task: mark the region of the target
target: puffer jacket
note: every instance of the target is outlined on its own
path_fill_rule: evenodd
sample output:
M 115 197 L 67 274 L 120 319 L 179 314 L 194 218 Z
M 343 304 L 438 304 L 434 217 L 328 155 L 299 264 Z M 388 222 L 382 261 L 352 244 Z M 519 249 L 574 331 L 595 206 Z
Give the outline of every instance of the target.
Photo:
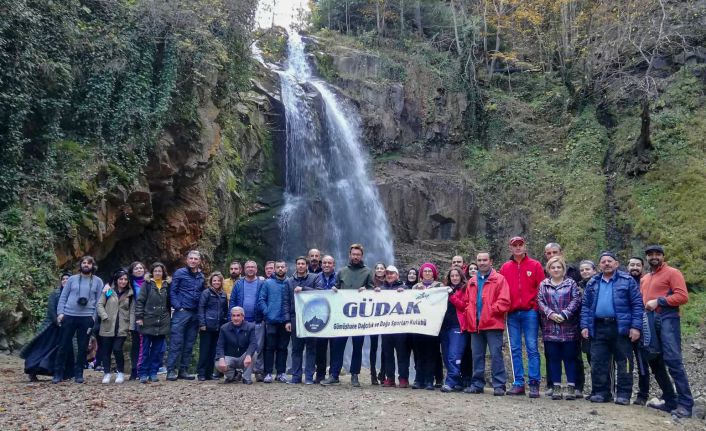
M 187 267 L 176 270 L 173 275 L 170 292 L 170 300 L 175 312 L 182 308 L 188 310 L 196 311 L 198 307 L 200 296 L 205 287 L 205 279 L 204 274 L 200 271 L 193 272 Z
M 635 281 L 628 273 L 618 270 L 615 275 L 615 280 L 613 284 L 613 301 L 618 329 L 619 334 L 628 336 L 630 329 L 642 330 L 642 319 L 644 308 L 642 297 Z M 595 333 L 594 328 L 595 312 L 598 296 L 598 291 L 602 274 L 600 273 L 592 277 L 586 285 L 582 303 L 580 323 L 580 329 L 589 329 L 589 336 L 593 337 Z
M 234 283 L 230 296 L 228 308 L 230 310 L 235 306 L 243 307 L 244 303 L 244 294 L 245 278 L 242 278 Z M 254 323 L 260 323 L 263 321 L 264 317 L 257 305 L 257 303 L 260 293 L 266 280 L 258 278 L 257 281 L 257 290 L 255 298 L 256 317 Z
M 143 325 L 138 327 L 140 331 L 143 335 L 156 336 L 165 336 L 170 333 L 171 315 L 171 307 L 169 291 L 170 287 L 167 281 L 162 281 L 162 288 L 158 289 L 154 281 L 150 280 L 145 282 L 140 290 L 140 294 L 135 302 L 135 320 L 143 320 Z
M 198 310 L 199 327 L 205 327 L 207 331 L 218 331 L 221 326 L 227 322 L 228 318 L 228 309 L 227 296 L 222 290 L 217 292 L 212 288 L 207 288 L 201 294 Z
M 290 304 L 290 299 L 289 290 L 286 284 L 286 279 L 280 279 L 274 277 L 266 280 L 264 285 L 260 290 L 260 295 L 258 299 L 258 308 L 263 315 L 266 323 L 286 323 L 290 321 L 290 316 L 289 312 Z
M 480 320 L 478 320 L 477 309 L 477 298 L 478 292 L 477 275 L 473 276 L 469 281 L 465 290 L 466 297 L 465 320 L 466 330 L 469 332 L 478 332 L 482 330 L 505 330 L 505 325 L 506 315 L 510 310 L 511 305 L 510 294 L 510 289 L 506 279 L 499 273 L 492 269 L 491 272 L 485 282 L 481 293 L 482 305 L 480 316 Z
M 97 305 L 97 313 L 101 320 L 99 336 L 103 337 L 128 337 L 130 329 L 134 327 L 134 312 L 135 302 L 133 296 L 133 290 L 128 286 L 125 292 L 119 297 L 117 290 L 112 289 L 105 293 L 102 293 Z M 118 333 L 115 332 L 116 324 L 116 320 L 118 324 Z M 106 295 L 110 292 L 110 296 Z

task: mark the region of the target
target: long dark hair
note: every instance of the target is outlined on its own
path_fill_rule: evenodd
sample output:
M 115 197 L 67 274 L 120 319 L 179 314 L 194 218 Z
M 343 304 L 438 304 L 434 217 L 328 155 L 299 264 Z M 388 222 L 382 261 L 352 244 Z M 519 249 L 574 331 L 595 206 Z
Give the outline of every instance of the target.
M 121 268 L 117 270 L 111 275 L 110 285 L 113 290 L 117 291 L 117 280 L 123 276 L 128 276 L 128 282 L 126 286 L 126 290 L 132 288 L 130 281 L 130 276 L 128 271 L 124 268 Z

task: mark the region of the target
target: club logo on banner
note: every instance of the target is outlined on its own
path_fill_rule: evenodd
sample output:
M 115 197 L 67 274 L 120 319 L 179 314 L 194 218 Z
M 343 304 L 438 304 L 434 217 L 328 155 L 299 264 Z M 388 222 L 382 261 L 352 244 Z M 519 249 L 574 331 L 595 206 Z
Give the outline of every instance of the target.
M 404 333 L 415 333 L 438 336 L 447 306 L 448 293 L 446 287 L 441 287 L 424 290 L 386 291 L 376 292 L 369 290 L 361 293 L 356 290 L 340 290 L 335 293 L 331 291 L 303 291 L 295 294 L 296 323 L 297 337 L 336 337 L 366 335 Z

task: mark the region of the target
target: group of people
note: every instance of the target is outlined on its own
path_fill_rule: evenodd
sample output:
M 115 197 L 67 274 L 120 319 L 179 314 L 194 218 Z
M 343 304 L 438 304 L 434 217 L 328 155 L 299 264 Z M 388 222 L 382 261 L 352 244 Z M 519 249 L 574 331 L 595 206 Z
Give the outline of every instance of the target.
M 115 384 L 125 381 L 124 341 L 131 337 L 131 378 L 144 383 L 155 382 L 166 351 L 167 381 L 222 378 L 224 382 L 271 382 L 338 385 L 348 337 L 328 338 L 297 337 L 295 298 L 301 291 L 350 289 L 381 291 L 446 287 L 449 297 L 439 336 L 401 333 L 370 337 L 370 377 L 372 385 L 483 394 L 485 386 L 486 356 L 489 352 L 493 395 L 540 397 L 541 374 L 538 341 L 541 332 L 546 365 L 546 395 L 555 400 L 583 398 L 586 380 L 584 353 L 590 365 L 591 392 L 584 396 L 592 402 L 631 403 L 634 370 L 638 371 L 639 390 L 633 404 L 647 404 L 651 369 L 660 388 L 663 402 L 649 406 L 683 417 L 691 416 L 693 400 L 682 359 L 679 308 L 688 301 L 688 292 L 681 272 L 665 263 L 664 249 L 658 245 L 647 246 L 644 257 L 631 257 L 624 272 L 616 255 L 608 251 L 599 254 L 598 265 L 589 260 L 581 261 L 577 269 L 567 264 L 559 244 L 549 242 L 544 249 L 545 265 L 528 256 L 525 239 L 519 236 L 509 239 L 510 258 L 496 270 L 490 252 L 478 252 L 474 262 L 465 263 L 462 256 L 454 256 L 442 282 L 436 265 L 428 262 L 401 273 L 395 266 L 378 263 L 371 269 L 363 263 L 364 248 L 359 244 L 350 245 L 348 264 L 339 270 L 333 257 L 314 249 L 296 259 L 293 274 L 289 275 L 285 260 L 266 262 L 262 277 L 254 261 L 230 263 L 228 279 L 216 271 L 205 277 L 199 251 L 189 251 L 185 267 L 176 270 L 169 280 L 165 265 L 155 262 L 147 273 L 145 264 L 137 262 L 115 272 L 106 285 L 95 274 L 97 268 L 93 257 L 81 258 L 78 275 L 62 274 L 60 287 L 50 294 L 46 320 L 37 337 L 24 349 L 25 371 L 34 380 L 37 374 L 53 374 L 53 384 L 72 377 L 82 384 L 86 352 L 92 332 L 96 332 L 104 374 L 103 383 L 111 383 L 112 357 L 115 363 Z M 364 336 L 353 336 L 350 366 L 351 386 L 359 386 Z M 502 350 L 506 333 L 511 356 L 512 380 L 509 387 Z M 193 348 L 198 337 L 200 345 L 196 377 L 189 373 Z M 415 380 L 409 384 L 411 356 L 414 360 Z M 378 345 L 381 349 L 380 372 L 376 372 Z M 287 373 L 288 348 L 291 341 L 291 368 Z M 646 259 L 651 271 L 642 270 Z M 527 373 L 523 359 L 523 350 L 527 358 Z

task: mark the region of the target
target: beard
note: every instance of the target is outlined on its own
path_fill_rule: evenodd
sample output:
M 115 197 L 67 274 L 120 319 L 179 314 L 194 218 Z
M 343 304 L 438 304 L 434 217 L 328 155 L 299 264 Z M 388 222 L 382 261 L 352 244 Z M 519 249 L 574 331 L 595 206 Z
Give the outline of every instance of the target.
M 93 267 L 87 267 L 81 266 L 80 272 L 83 274 L 89 274 L 93 272 Z

